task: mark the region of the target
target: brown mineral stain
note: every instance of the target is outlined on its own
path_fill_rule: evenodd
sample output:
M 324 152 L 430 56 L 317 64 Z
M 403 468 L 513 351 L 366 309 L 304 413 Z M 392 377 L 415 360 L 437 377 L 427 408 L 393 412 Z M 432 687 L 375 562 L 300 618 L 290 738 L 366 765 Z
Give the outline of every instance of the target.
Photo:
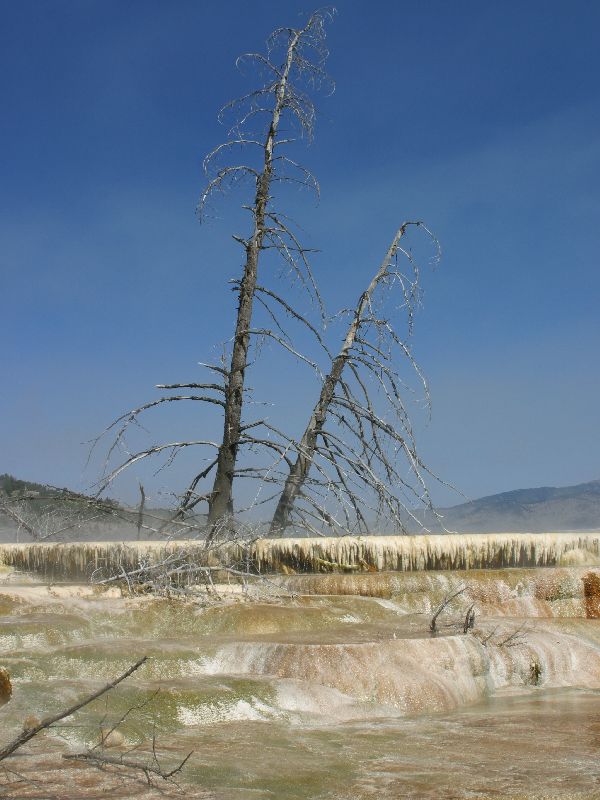
M 600 618 L 600 574 L 590 572 L 583 577 L 584 594 L 585 600 L 586 618 Z
M 7 670 L 0 668 L 0 705 L 4 705 L 11 699 L 12 693 L 12 686 L 9 674 Z

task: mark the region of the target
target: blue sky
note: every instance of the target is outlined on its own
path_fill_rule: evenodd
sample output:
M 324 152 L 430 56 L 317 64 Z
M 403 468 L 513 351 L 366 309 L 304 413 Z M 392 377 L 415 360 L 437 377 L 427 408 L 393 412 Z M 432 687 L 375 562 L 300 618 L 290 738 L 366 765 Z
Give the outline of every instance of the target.
M 330 312 L 354 303 L 402 219 L 423 218 L 440 239 L 444 255 L 440 268 L 426 276 L 426 297 L 415 331 L 414 350 L 430 381 L 434 413 L 429 425 L 417 421 L 422 453 L 434 469 L 470 497 L 526 486 L 567 484 L 598 478 L 600 299 L 600 104 L 600 5 L 595 2 L 341 2 L 328 35 L 336 93 L 319 99 L 315 142 L 298 155 L 319 177 L 322 195 L 318 206 L 307 193 L 289 197 L 290 209 L 307 231 L 306 242 L 321 251 L 312 262 Z M 0 385 L 0 469 L 28 478 L 83 489 L 95 480 L 97 463 L 85 469 L 86 442 L 119 413 L 154 396 L 154 383 L 200 378 L 197 362 L 211 358 L 230 331 L 234 301 L 226 281 L 239 272 L 240 255 L 229 234 L 244 224 L 237 210 L 245 195 L 235 192 L 218 206 L 219 218 L 201 227 L 194 212 L 203 184 L 202 157 L 224 137 L 215 112 L 247 85 L 233 65 L 239 52 L 260 49 L 273 27 L 297 24 L 305 3 L 81 0 L 46 2 L 3 3 L 0 48 L 2 106 L 0 196 L 0 293 L 3 379 Z M 283 414 L 303 418 L 316 388 L 305 368 L 269 352 L 252 381 Z M 192 428 L 201 436 L 219 434 L 219 418 L 193 410 L 149 420 L 148 442 Z M 154 480 L 154 489 L 177 489 L 186 478 L 186 459 Z M 138 475 L 133 473 L 115 491 L 131 498 Z M 460 500 L 441 489 L 434 492 L 440 503 Z

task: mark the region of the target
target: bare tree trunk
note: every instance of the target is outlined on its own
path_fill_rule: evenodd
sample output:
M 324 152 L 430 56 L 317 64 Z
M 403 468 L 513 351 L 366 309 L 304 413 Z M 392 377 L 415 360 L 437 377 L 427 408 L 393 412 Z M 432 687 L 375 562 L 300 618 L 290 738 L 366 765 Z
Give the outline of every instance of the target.
M 137 527 L 137 538 L 139 542 L 141 535 L 141 531 L 143 526 L 144 520 L 144 515 L 145 501 L 146 499 L 145 490 L 143 485 L 140 481 L 139 485 L 140 495 L 140 502 L 138 510 Z
M 225 391 L 224 428 L 222 442 L 219 449 L 216 475 L 209 503 L 208 523 L 212 526 L 233 513 L 232 487 L 239 445 L 245 374 L 247 362 L 253 304 L 257 281 L 259 257 L 265 235 L 267 206 L 270 196 L 270 187 L 273 170 L 273 151 L 286 95 L 286 87 L 296 48 L 303 31 L 294 31 L 289 41 L 286 61 L 277 86 L 271 121 L 264 146 L 264 162 L 263 171 L 257 179 L 257 189 L 253 208 L 254 230 L 251 238 L 245 243 L 246 259 L 243 276 L 239 286 L 239 301 L 231 361 Z
M 354 315 L 339 353 L 332 362 L 331 370 L 324 380 L 320 395 L 299 444 L 297 458 L 287 478 L 270 526 L 270 535 L 281 535 L 289 525 L 291 512 L 297 499 L 301 492 L 313 462 L 317 445 L 317 440 L 325 422 L 329 408 L 349 357 L 365 313 L 369 309 L 372 296 L 380 281 L 386 274 L 398 250 L 400 241 L 408 225 L 417 223 L 404 223 L 397 232 L 379 269 L 358 301 Z

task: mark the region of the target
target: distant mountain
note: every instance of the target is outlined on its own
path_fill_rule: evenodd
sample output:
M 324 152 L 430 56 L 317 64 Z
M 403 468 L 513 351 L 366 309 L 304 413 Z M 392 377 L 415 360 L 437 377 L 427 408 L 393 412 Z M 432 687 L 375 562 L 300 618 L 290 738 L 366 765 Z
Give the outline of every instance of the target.
M 476 500 L 437 510 L 442 516 L 441 524 L 430 512 L 417 516 L 431 532 L 460 532 L 469 533 L 578 531 L 600 530 L 600 479 L 591 482 L 565 487 L 544 487 L 509 491 L 480 498 Z M 13 519 L 4 512 L 1 506 L 9 504 L 36 524 L 46 516 L 76 516 L 80 523 L 69 529 L 65 537 L 77 540 L 133 539 L 137 537 L 137 509 L 125 507 L 114 501 L 103 501 L 114 509 L 114 513 L 101 514 L 88 504 L 89 497 L 74 494 L 68 502 L 63 495 L 69 491 L 18 479 L 8 474 L 0 474 L 0 541 L 14 541 L 18 527 Z M 156 526 L 171 515 L 169 509 L 146 508 L 144 521 L 151 526 Z M 422 528 L 413 523 L 408 526 L 409 532 L 423 532 Z M 21 530 L 20 538 L 27 541 L 28 535 Z M 144 537 L 151 536 L 146 530 Z
M 451 507 L 437 509 L 443 518 L 442 525 L 447 531 L 466 532 L 529 532 L 589 530 L 600 530 L 600 479 L 564 488 L 546 487 L 516 490 L 492 495 Z M 428 513 L 423 516 L 424 525 L 432 531 L 441 531 L 441 525 Z

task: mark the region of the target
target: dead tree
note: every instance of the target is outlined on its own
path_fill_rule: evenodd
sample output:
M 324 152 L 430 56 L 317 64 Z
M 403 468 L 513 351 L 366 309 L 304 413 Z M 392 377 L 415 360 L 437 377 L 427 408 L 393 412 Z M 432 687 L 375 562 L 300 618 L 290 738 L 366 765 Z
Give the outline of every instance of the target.
M 435 477 L 418 455 L 407 401 L 416 375 L 423 402 L 429 403 L 427 383 L 409 348 L 414 316 L 422 294 L 418 261 L 402 240 L 410 229 L 427 232 L 439 255 L 438 243 L 422 222 L 405 222 L 397 231 L 383 261 L 353 310 L 345 312 L 350 318 L 340 349 L 331 353 L 319 328 L 277 292 L 259 282 L 259 268 L 269 250 L 282 257 L 290 272 L 304 284 L 315 303 L 321 303 L 308 260 L 308 254 L 284 214 L 275 209 L 275 187 L 288 180 L 319 190 L 313 175 L 288 156 L 286 148 L 294 139 L 288 131 L 311 137 L 316 110 L 302 86 L 324 84 L 324 27 L 330 12 L 316 12 L 302 29 L 278 28 L 268 40 L 267 55 L 252 53 L 241 59 L 258 65 L 267 74 L 264 85 L 225 107 L 238 115 L 226 141 L 213 150 L 204 162 L 209 181 L 198 208 L 202 219 L 213 196 L 248 178 L 254 187 L 253 204 L 244 207 L 251 213 L 251 235 L 234 237 L 245 253 L 241 278 L 232 282 L 239 299 L 231 350 L 219 364 L 203 364 L 217 376 L 215 382 L 159 384 L 160 390 L 201 390 L 193 393 L 171 394 L 137 407 L 114 421 L 104 433 L 117 432 L 106 461 L 122 443 L 127 429 L 151 408 L 189 401 L 220 407 L 223 411 L 222 440 L 201 439 L 166 442 L 129 454 L 122 463 L 106 473 L 98 488 L 102 493 L 121 472 L 150 457 L 166 455 L 168 464 L 185 448 L 203 448 L 212 451 L 179 499 L 173 520 L 185 519 L 198 508 L 207 508 L 207 539 L 209 543 L 233 515 L 233 484 L 237 478 L 271 487 L 259 503 L 276 505 L 270 526 L 271 535 L 281 535 L 292 525 L 316 533 L 370 532 L 374 522 L 402 533 L 417 506 L 432 508 L 426 478 Z M 250 348 L 269 340 L 313 368 L 321 381 L 321 390 L 299 440 L 274 426 L 270 419 L 244 419 Z M 280 317 L 307 329 L 325 357 L 326 368 L 299 352 Z M 239 149 L 255 154 L 255 162 L 219 164 Z M 261 456 L 252 464 L 239 464 L 242 447 Z M 261 327 L 253 321 L 259 306 L 271 322 Z M 390 315 L 387 305 L 397 294 L 399 301 Z M 397 326 L 398 306 L 407 331 Z M 285 139 L 279 134 L 285 119 Z
M 153 732 L 151 752 L 149 758 L 145 760 L 130 757 L 132 751 L 139 748 L 131 748 L 117 755 L 107 754 L 104 748 L 122 746 L 124 739 L 117 729 L 130 714 L 151 702 L 153 698 L 139 705 L 130 707 L 107 732 L 102 730 L 99 744 L 83 752 L 62 754 L 62 758 L 68 761 L 78 761 L 101 769 L 110 768 L 114 770 L 122 777 L 131 772 L 142 772 L 149 786 L 154 786 L 154 779 L 158 778 L 167 783 L 175 783 L 174 777 L 180 773 L 193 754 L 189 753 L 174 766 L 167 768 L 162 764 L 157 751 L 156 731 Z M 21 734 L 0 749 L 0 762 L 4 762 L 40 733 L 52 729 L 59 723 L 114 689 L 140 668 L 149 659 L 145 655 L 119 676 L 98 690 L 84 697 L 69 707 L 41 720 L 31 716 L 25 722 Z M 30 782 L 35 786 L 36 782 L 6 766 L 2 763 L 2 767 L 7 774 L 12 772 L 20 782 Z
M 437 621 L 442 612 L 447 608 L 451 601 L 466 591 L 468 587 L 464 585 L 454 592 L 446 596 L 434 612 L 431 618 L 429 628 L 432 635 L 436 635 L 438 631 Z
M 424 501 L 431 507 L 424 475 L 430 472 L 417 454 L 409 413 L 404 402 L 405 386 L 399 374 L 395 356 L 408 363 L 421 382 L 428 403 L 427 385 L 406 341 L 411 334 L 415 310 L 420 300 L 419 268 L 410 251 L 402 247 L 401 241 L 410 227 L 421 228 L 431 235 L 422 222 L 405 222 L 396 233 L 380 266 L 352 312 L 343 343 L 322 383 L 320 394 L 299 443 L 290 440 L 286 443 L 296 454 L 277 504 L 270 528 L 271 535 L 281 535 L 294 520 L 318 532 L 315 526 L 325 524 L 332 529 L 369 531 L 368 514 L 373 512 L 391 519 L 396 529 L 404 530 L 406 515 L 412 516 L 409 504 Z M 406 338 L 400 335 L 390 318 L 379 312 L 378 296 L 388 293 L 398 286 L 408 326 Z M 404 457 L 416 482 L 416 489 L 397 464 L 399 454 Z M 337 502 L 343 513 L 341 521 L 330 512 L 331 500 Z M 385 408 L 381 413 L 374 398 L 373 386 L 384 398 Z M 399 257 L 403 257 L 408 265 L 408 272 L 401 272 Z M 318 476 L 309 476 L 314 466 Z M 375 506 L 366 496 L 374 496 Z
M 111 747 L 125 747 L 124 737 L 118 729 L 131 714 L 142 709 L 151 703 L 159 693 L 160 688 L 148 699 L 137 705 L 130 706 L 110 728 L 100 730 L 100 740 L 91 748 L 81 752 L 63 754 L 62 759 L 69 761 L 76 761 L 87 763 L 100 769 L 111 768 L 121 775 L 131 772 L 141 772 L 144 776 L 148 786 L 154 786 L 154 780 L 158 778 L 167 783 L 171 783 L 180 788 L 174 780 L 174 776 L 181 772 L 193 754 L 193 750 L 185 756 L 173 767 L 167 768 L 162 764 L 157 751 L 156 725 L 154 726 L 150 757 L 145 760 L 141 760 L 138 744 L 126 749 L 118 755 L 108 754 L 104 748 Z M 136 754 L 137 758 L 130 758 L 132 752 Z
M 27 492 L 17 497 L 0 498 L 0 516 L 5 515 L 16 525 L 17 542 L 21 532 L 24 531 L 32 540 L 40 542 L 50 540 L 59 541 L 74 534 L 93 521 L 99 520 L 112 512 L 113 508 L 76 493 L 65 490 L 52 489 L 48 495 L 29 496 Z
M 320 11 L 311 16 L 303 29 L 282 28 L 274 32 L 269 41 L 269 55 L 250 54 L 268 71 L 268 82 L 261 90 L 252 93 L 251 107 L 237 127 L 239 131 L 249 114 L 267 114 L 269 122 L 266 138 L 259 142 L 241 136 L 219 148 L 242 144 L 258 145 L 263 150 L 263 165 L 261 173 L 239 164 L 221 169 L 202 196 L 201 209 L 210 193 L 239 172 L 250 172 L 256 183 L 255 200 L 250 210 L 254 229 L 248 239 L 237 239 L 244 249 L 246 261 L 238 290 L 239 302 L 230 366 L 225 376 L 223 437 L 218 451 L 215 479 L 209 501 L 208 523 L 212 524 L 233 512 L 233 498 L 232 489 L 241 434 L 244 383 L 250 341 L 253 305 L 256 290 L 260 252 L 268 242 L 296 265 L 298 260 L 290 254 L 296 252 L 303 256 L 303 249 L 281 216 L 270 209 L 271 183 L 279 177 L 276 172 L 277 163 L 298 169 L 298 164 L 285 155 L 279 155 L 279 148 L 289 142 L 279 138 L 280 121 L 286 111 L 294 118 L 300 129 L 311 136 L 315 111 L 312 101 L 298 91 L 293 78 L 307 75 L 312 81 L 322 79 L 322 65 L 326 52 L 323 47 L 325 17 Z M 271 51 L 280 47 L 282 42 L 285 47 L 285 61 L 278 67 L 272 60 Z M 300 179 L 303 183 L 315 181 L 309 173 L 300 167 Z M 317 55 L 316 62 L 310 59 L 311 51 Z
M 24 530 L 34 539 L 42 538 L 34 526 L 25 519 L 21 509 L 15 507 L 7 501 L 3 499 L 0 499 L 0 512 L 8 517 L 18 525 L 17 531 Z
M 474 602 L 468 609 L 465 615 L 463 626 L 463 633 L 467 634 L 469 630 L 473 629 L 475 625 L 475 617 Z
M 463 633 L 466 634 L 474 628 L 476 615 L 475 614 L 475 603 L 472 603 L 467 610 L 464 620 L 463 625 Z
M 233 514 L 233 485 L 240 446 L 258 444 L 249 432 L 255 423 L 244 423 L 242 416 L 246 391 L 245 382 L 252 337 L 267 338 L 299 356 L 282 330 L 271 304 L 305 325 L 319 338 L 317 329 L 276 292 L 258 284 L 259 270 L 263 255 L 271 250 L 283 259 L 289 270 L 305 287 L 313 299 L 320 305 L 320 299 L 308 259 L 309 250 L 302 245 L 288 217 L 274 206 L 274 189 L 279 182 L 290 182 L 318 190 L 318 183 L 309 171 L 288 155 L 288 147 L 299 138 L 311 139 L 314 127 L 315 109 L 307 90 L 320 88 L 330 82 L 322 67 L 328 54 L 325 45 L 325 25 L 334 12 L 322 10 L 312 14 L 303 28 L 278 28 L 268 38 L 266 54 L 250 53 L 239 58 L 238 64 L 253 63 L 267 76 L 263 85 L 224 107 L 221 116 L 233 113 L 236 117 L 226 139 L 206 157 L 204 165 L 208 181 L 197 210 L 202 221 L 207 215 L 209 204 L 215 195 L 247 178 L 255 189 L 252 203 L 243 207 L 251 214 L 251 230 L 248 236 L 233 236 L 244 250 L 244 264 L 241 278 L 233 283 L 238 295 L 238 307 L 230 354 L 218 365 L 204 364 L 217 378 L 214 382 L 200 383 L 192 382 L 157 385 L 162 390 L 193 389 L 203 393 L 169 395 L 142 405 L 116 419 L 104 433 L 116 430 L 116 437 L 108 452 L 107 461 L 121 443 L 128 427 L 136 423 L 140 414 L 160 405 L 188 401 L 212 404 L 223 408 L 223 433 L 221 441 L 202 440 L 166 443 L 131 455 L 113 470 L 107 470 L 98 488 L 100 493 L 125 469 L 150 456 L 166 452 L 171 460 L 185 447 L 213 448 L 214 454 L 193 479 L 180 500 L 176 516 L 181 517 L 203 502 L 207 504 L 209 530 Z M 277 330 L 252 327 L 255 300 L 265 307 Z M 221 163 L 239 150 L 249 155 L 247 163 Z M 202 491 L 199 487 L 214 472 L 212 490 Z M 271 449 L 281 450 L 273 443 Z M 285 124 L 285 136 L 280 135 Z
M 200 548 L 185 541 L 180 542 L 156 559 L 148 558 L 140 559 L 139 566 L 133 567 L 129 564 L 108 567 L 100 566 L 93 571 L 90 577 L 92 583 L 100 586 L 119 585 L 122 590 L 132 595 L 149 593 L 155 596 L 184 599 L 200 603 L 204 605 L 218 603 L 232 593 L 241 592 L 245 597 L 259 598 L 270 601 L 295 596 L 294 592 L 282 587 L 260 571 L 253 552 L 256 541 L 262 534 L 260 526 L 252 526 L 239 521 L 234 530 L 224 526 L 224 536 L 218 529 L 213 537 Z M 189 538 L 189 527 L 185 538 Z
M 139 771 L 143 773 L 149 786 L 153 785 L 152 779 L 156 777 L 168 782 L 181 771 L 193 754 L 192 751 L 171 769 L 167 769 L 161 765 L 153 742 L 153 749 L 152 758 L 149 762 L 128 758 L 124 755 L 118 756 L 113 756 L 93 751 L 87 751 L 76 753 L 63 754 L 62 759 L 89 763 L 99 768 L 112 767 L 120 770 Z

